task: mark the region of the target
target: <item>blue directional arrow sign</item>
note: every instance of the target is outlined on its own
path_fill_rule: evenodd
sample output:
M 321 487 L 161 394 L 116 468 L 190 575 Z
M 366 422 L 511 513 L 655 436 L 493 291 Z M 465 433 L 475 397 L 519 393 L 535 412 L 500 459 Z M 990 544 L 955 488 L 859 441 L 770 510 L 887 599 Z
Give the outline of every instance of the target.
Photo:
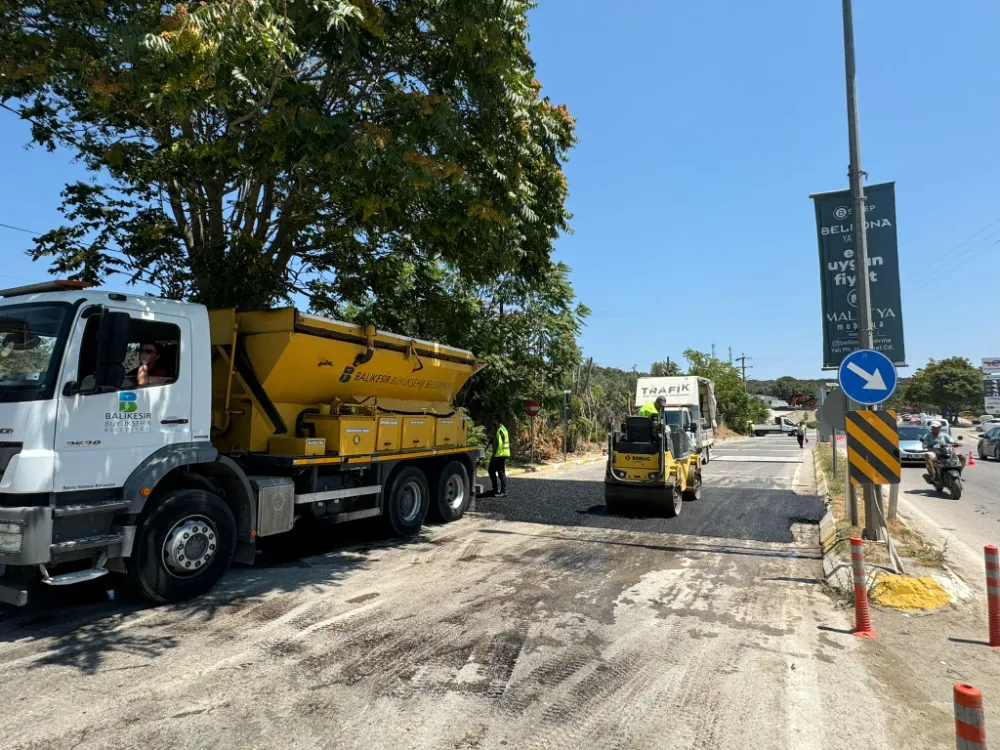
M 882 402 L 889 398 L 896 388 L 898 380 L 896 369 L 891 360 L 883 354 L 874 350 L 865 349 L 854 351 L 842 360 L 839 370 L 839 382 L 845 395 L 854 401 L 864 405 L 874 405 Z

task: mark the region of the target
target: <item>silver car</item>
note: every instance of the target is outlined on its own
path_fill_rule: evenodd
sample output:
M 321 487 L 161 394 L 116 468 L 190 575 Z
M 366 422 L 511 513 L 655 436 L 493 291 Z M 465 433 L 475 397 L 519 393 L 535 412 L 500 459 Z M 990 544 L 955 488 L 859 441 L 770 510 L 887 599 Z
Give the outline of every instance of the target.
M 924 464 L 925 450 L 921 442 L 922 438 L 930 431 L 928 427 L 916 425 L 900 424 L 898 428 L 900 455 L 901 464 Z

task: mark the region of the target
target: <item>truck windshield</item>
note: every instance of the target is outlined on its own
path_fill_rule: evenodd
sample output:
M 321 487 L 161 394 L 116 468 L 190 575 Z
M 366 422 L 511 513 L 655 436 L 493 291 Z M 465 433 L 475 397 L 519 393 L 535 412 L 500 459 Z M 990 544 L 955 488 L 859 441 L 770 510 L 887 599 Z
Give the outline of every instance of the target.
M 672 428 L 681 428 L 683 423 L 683 413 L 680 411 L 665 411 L 665 422 Z
M 63 303 L 41 303 L 0 307 L 0 402 L 40 400 L 50 398 L 54 386 L 66 336 L 67 323 L 71 307 Z

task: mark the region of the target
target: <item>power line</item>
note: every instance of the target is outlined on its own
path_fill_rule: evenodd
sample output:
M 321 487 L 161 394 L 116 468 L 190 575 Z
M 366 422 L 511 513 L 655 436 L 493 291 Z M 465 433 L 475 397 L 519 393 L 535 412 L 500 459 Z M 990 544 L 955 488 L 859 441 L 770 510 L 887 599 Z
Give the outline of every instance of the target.
M 939 264 L 962 256 L 966 254 L 971 250 L 980 245 L 978 241 L 957 256 L 950 255 L 963 246 L 1000 222 L 999 216 L 988 224 L 933 260 L 918 271 L 921 275 L 929 271 Z M 995 236 L 1000 232 L 995 232 L 982 239 L 987 240 Z
M 32 230 L 0 222 L 0 227 L 12 230 L 31 234 L 38 235 L 43 234 L 40 232 L 36 232 Z
M 970 256 L 963 262 L 955 264 L 926 280 L 923 283 L 916 287 L 915 291 L 918 291 L 936 282 L 943 277 L 972 261 L 985 252 L 1000 243 L 1000 238 L 991 243 L 982 246 L 977 252 Z

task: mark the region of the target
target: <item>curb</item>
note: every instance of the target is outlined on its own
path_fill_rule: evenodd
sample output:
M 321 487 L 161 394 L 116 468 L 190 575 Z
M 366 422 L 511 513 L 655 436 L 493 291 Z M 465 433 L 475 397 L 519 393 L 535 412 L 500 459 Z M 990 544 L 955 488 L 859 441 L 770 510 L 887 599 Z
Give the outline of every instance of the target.
M 837 540 L 837 523 L 830 506 L 829 491 L 829 484 L 824 471 L 819 465 L 814 448 L 812 455 L 816 480 L 816 493 L 824 499 L 828 509 L 820 521 L 819 530 L 824 575 L 829 585 L 848 594 L 853 594 L 853 577 L 849 549 L 849 539 Z M 839 550 L 846 545 L 848 549 L 846 556 Z M 869 576 L 869 589 L 872 582 Z
M 607 461 L 606 454 L 587 456 L 576 459 L 571 459 L 564 462 L 560 462 L 523 467 L 519 467 L 508 469 L 506 473 L 508 477 L 518 476 L 565 468 L 573 466 L 592 464 Z M 484 472 L 478 476 L 488 476 L 488 473 Z

